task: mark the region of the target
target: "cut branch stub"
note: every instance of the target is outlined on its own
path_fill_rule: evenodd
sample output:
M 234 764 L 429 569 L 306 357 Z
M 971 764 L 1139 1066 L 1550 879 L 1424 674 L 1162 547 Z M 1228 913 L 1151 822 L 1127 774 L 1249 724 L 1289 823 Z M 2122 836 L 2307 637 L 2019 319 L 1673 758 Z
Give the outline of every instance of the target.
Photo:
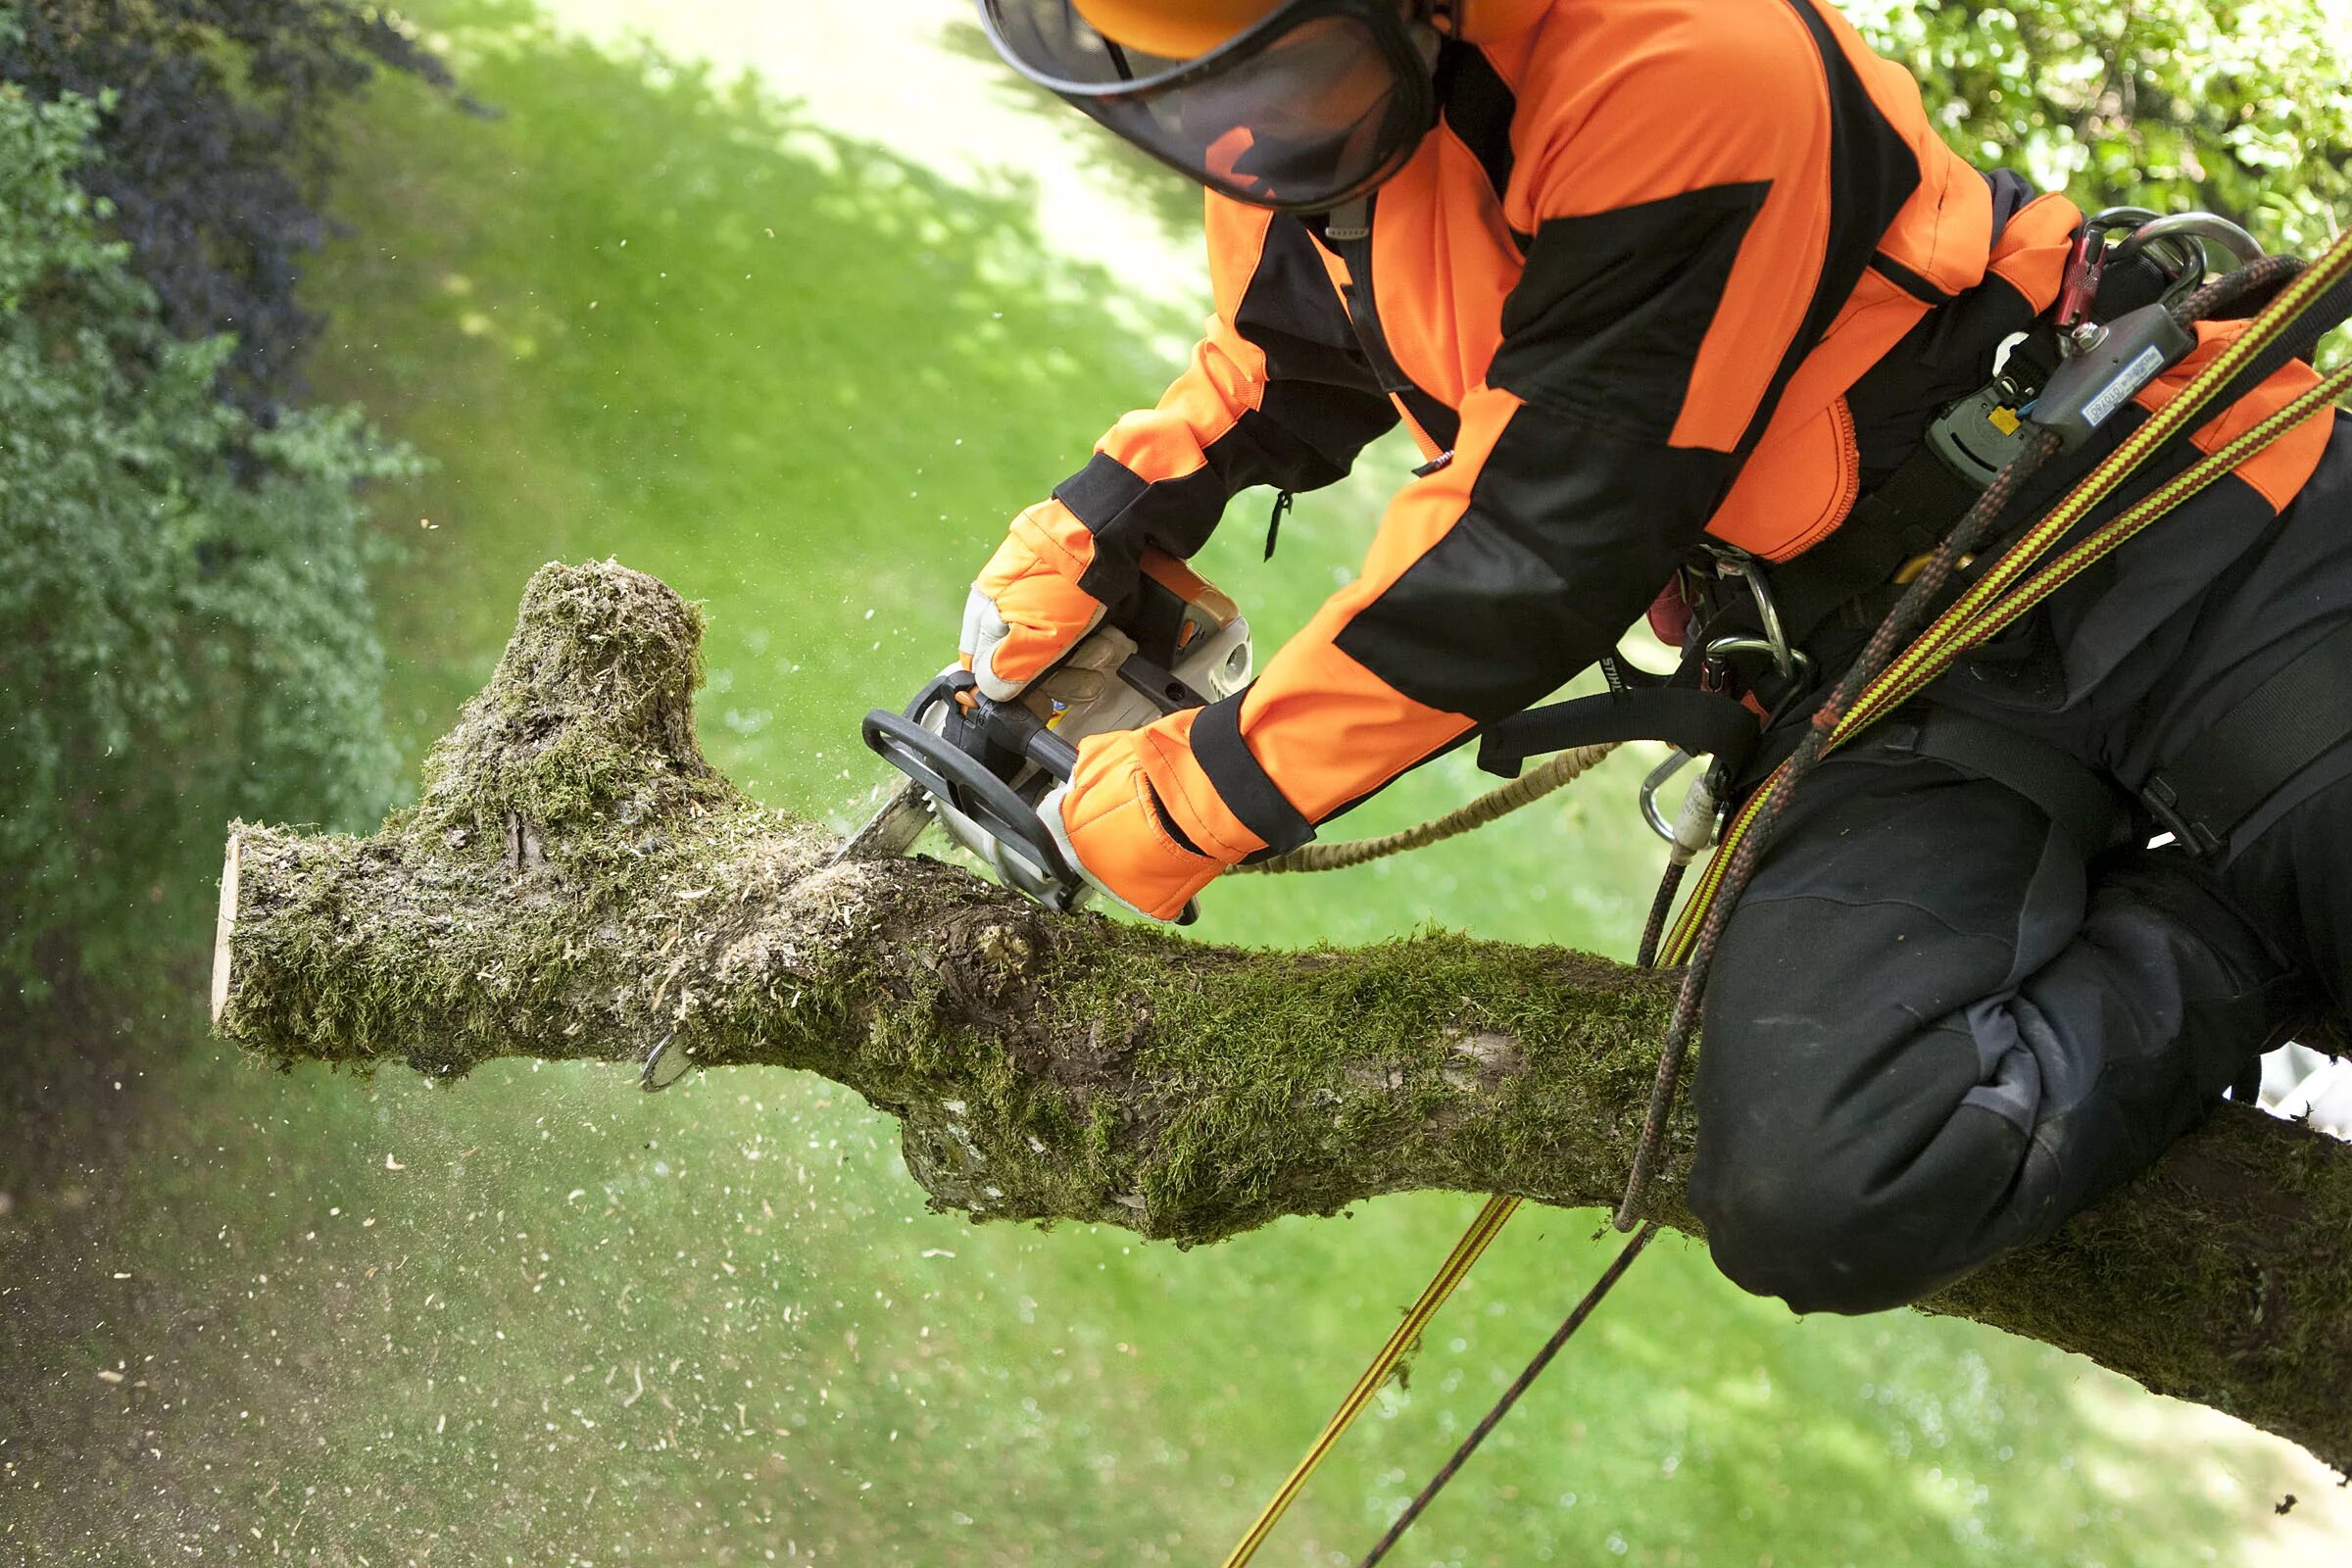
M 577 567 L 549 565 L 535 574 L 526 590 L 514 635 L 487 686 L 466 704 L 458 724 L 426 758 L 421 800 L 398 826 L 415 835 L 459 832 L 485 846 L 505 842 L 509 862 L 519 868 L 578 829 L 626 824 L 734 802 L 733 790 L 709 767 L 694 737 L 692 695 L 700 680 L 701 613 L 659 580 L 608 563 Z
M 499 671 L 430 757 L 424 799 L 368 839 L 234 826 L 215 989 L 220 1032 L 274 1061 L 396 1062 L 447 1076 L 500 1054 L 639 1062 L 664 1042 L 693 1063 L 804 1067 L 848 1086 L 901 1121 L 907 1166 L 938 1205 L 981 1218 L 1088 1219 L 1186 1243 L 1214 1241 L 1286 1214 L 1326 1214 L 1366 1197 L 1421 1189 L 1509 1193 L 1563 1206 L 1602 1206 L 1621 1189 L 1677 978 L 1568 952 L 1430 936 L 1355 951 L 1255 952 L 1193 945 L 1162 931 L 1049 912 L 952 867 L 918 858 L 828 868 L 832 835 L 746 801 L 706 765 L 691 735 L 699 617 L 657 580 L 606 564 L 538 572 Z M 1931 1304 L 2082 1351 L 2157 1389 L 2234 1411 L 2340 1464 L 2352 1458 L 2352 1148 L 2234 1107 L 2142 1179 L 2068 1226 L 2055 1242 L 2000 1262 Z M 1675 1121 L 1650 1210 L 1683 1230 L 1688 1114 Z

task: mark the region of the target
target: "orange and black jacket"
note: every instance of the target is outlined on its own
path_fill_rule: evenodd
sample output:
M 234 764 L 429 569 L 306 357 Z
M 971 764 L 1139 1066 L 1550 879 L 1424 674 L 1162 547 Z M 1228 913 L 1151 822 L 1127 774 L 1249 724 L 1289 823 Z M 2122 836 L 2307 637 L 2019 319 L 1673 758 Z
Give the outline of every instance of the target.
M 1965 163 L 1935 134 L 1914 82 L 1817 0 L 1557 0 L 1534 27 L 1483 47 L 1449 41 L 1437 66 L 1443 120 L 1374 202 L 1364 241 L 1330 220 L 1275 216 L 1211 197 L 1206 220 L 1218 311 L 1190 365 L 1155 408 L 1126 416 L 1035 516 L 1085 565 L 1081 585 L 1109 602 L 1131 587 L 1147 546 L 1190 557 L 1244 486 L 1306 490 L 1338 480 L 1364 445 L 1403 418 L 1430 462 L 1389 506 L 1363 566 L 1235 698 L 1160 720 L 1143 733 L 1142 764 L 1169 823 L 1221 862 L 1306 842 L 1318 824 L 1486 724 L 1538 701 L 1611 649 L 1703 535 L 1772 561 L 1797 556 L 1838 527 L 1868 485 L 1905 458 L 1937 409 L 1986 381 L 1993 346 L 2052 305 L 2078 209 Z M 2324 420 L 2244 471 L 2267 507 L 2281 507 L 2318 463 Z M 2248 407 L 2199 435 L 2208 450 L 2261 411 Z M 2142 397 L 2159 402 L 2203 361 L 2203 353 Z

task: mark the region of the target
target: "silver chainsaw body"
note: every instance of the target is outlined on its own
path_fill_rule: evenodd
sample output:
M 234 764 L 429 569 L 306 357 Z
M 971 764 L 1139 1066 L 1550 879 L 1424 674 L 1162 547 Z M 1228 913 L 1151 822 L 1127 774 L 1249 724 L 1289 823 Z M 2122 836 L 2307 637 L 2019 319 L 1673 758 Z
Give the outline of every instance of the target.
M 1073 747 L 1092 736 L 1141 727 L 1167 713 L 1226 698 L 1249 684 L 1252 667 L 1252 648 L 1247 619 L 1237 616 L 1221 626 L 1203 617 L 1171 667 L 1165 670 L 1137 655 L 1127 655 L 1098 696 L 1081 702 L 1053 703 L 1045 719 L 1048 729 Z M 1027 845 L 997 833 L 989 824 L 956 808 L 954 802 L 926 793 L 924 799 L 936 823 L 1006 885 L 1052 906 L 1075 908 L 1085 903 L 1092 889 L 1073 889 Z M 1031 761 L 1005 782 L 1032 808 L 1062 780 Z M 932 733 L 945 735 L 952 699 L 943 694 L 909 716 Z M 1112 637 L 1132 647 L 1121 632 L 1098 629 L 1089 639 Z

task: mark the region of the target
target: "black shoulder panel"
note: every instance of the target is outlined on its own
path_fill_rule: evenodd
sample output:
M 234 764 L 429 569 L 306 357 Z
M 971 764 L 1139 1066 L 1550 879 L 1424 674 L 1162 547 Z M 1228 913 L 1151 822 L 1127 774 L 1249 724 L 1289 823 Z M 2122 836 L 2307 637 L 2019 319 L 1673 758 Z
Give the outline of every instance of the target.
M 1236 310 L 1236 329 L 1267 355 L 1267 382 L 1262 415 L 1324 463 L 1316 466 L 1301 454 L 1283 471 L 1266 471 L 1242 482 L 1267 479 L 1294 490 L 1308 490 L 1340 478 L 1360 449 L 1395 425 L 1397 417 L 1324 265 L 1317 242 L 1299 218 L 1282 214 L 1270 224 L 1260 263 Z
M 1740 444 L 1743 456 L 1760 440 L 1791 376 L 1818 344 L 1876 257 L 1880 241 L 1922 182 L 1917 155 L 1899 131 L 1882 115 L 1813 0 L 1786 0 L 1804 24 L 1821 59 L 1831 113 L 1830 224 L 1823 264 L 1800 330 L 1787 350 Z
M 1482 166 L 1499 207 L 1516 167 L 1510 131 L 1517 109 L 1516 97 L 1480 48 L 1449 39 L 1442 45 L 1436 69 L 1435 84 L 1444 123 L 1455 133 Z M 1512 230 L 1523 254 L 1533 237 Z
M 1702 341 L 1714 318 L 1744 239 L 1770 189 L 1763 181 L 1710 187 L 1589 216 L 1546 220 L 1528 253 L 1525 273 L 1502 307 L 1503 341 L 1489 369 L 1489 381 L 1523 399 L 1626 437 L 1664 442 L 1680 416 Z
M 1340 649 L 1414 702 L 1488 722 L 1529 706 L 1606 653 L 1671 574 L 1701 530 L 1731 473 L 1732 458 L 1719 452 L 1662 447 L 1653 437 L 1623 434 L 1538 403 L 1516 411 L 1474 483 L 1468 507 L 1455 524 L 1375 600 L 1356 612 L 1335 641 Z

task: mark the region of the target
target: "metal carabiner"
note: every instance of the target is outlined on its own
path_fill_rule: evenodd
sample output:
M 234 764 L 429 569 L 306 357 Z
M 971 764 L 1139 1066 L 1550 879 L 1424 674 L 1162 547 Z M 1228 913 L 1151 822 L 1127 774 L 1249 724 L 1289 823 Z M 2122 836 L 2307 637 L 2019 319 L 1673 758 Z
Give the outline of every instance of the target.
M 2235 270 L 2264 259 L 2266 254 L 2260 242 L 2239 224 L 2210 212 L 2191 212 L 2152 220 L 2137 225 L 2115 249 L 2115 259 L 2121 261 L 2148 247 L 2163 245 L 2179 260 L 2179 268 L 2168 267 L 2168 270 L 2187 270 L 2186 274 L 2201 282 L 2204 274 L 2217 270 L 2207 240 L 2230 252 Z M 2186 255 L 2183 246 L 2194 246 L 2195 256 Z
M 2174 280 L 2165 297 L 2168 302 L 2202 283 L 2208 273 L 2218 270 L 2210 244 L 2227 251 L 2234 269 L 2262 259 L 2266 252 L 2242 225 L 2206 211 L 2164 216 L 2142 207 L 2115 207 L 2087 217 L 2074 237 L 2053 318 L 2060 332 L 2072 335 L 2086 324 L 2108 263 L 2125 260 L 2149 250 Z M 2106 236 L 2127 229 L 2126 237 L 2110 249 Z
M 1814 667 L 1812 658 L 1802 650 L 1790 650 L 1783 643 L 1776 644 L 1768 638 L 1742 635 L 1732 635 L 1712 639 L 1704 645 L 1707 660 L 1719 662 L 1724 656 L 1739 654 L 1764 654 L 1773 658 L 1778 672 L 1786 679 L 1796 679 L 1809 684 Z
M 2073 238 L 2053 315 L 2053 321 L 2061 333 L 2070 334 L 2086 321 L 2103 277 L 2109 254 L 2106 236 L 2117 229 L 2135 229 L 2161 217 L 2150 209 L 2115 206 L 2086 217 Z
M 1671 848 L 1676 864 L 1685 864 L 1717 840 L 1728 814 L 1728 802 L 1718 796 L 1705 772 L 1693 781 L 1686 796 L 1677 820 L 1669 821 L 1658 806 L 1657 798 L 1664 785 L 1696 758 L 1679 747 L 1645 776 L 1640 791 L 1641 809 L 1648 828 Z
M 1771 656 L 1777 672 L 1786 680 L 1795 674 L 1800 664 L 1809 672 L 1811 661 L 1790 648 L 1780 613 L 1758 562 L 1743 552 L 1716 551 L 1718 574 L 1742 578 L 1755 604 L 1763 637 L 1727 636 L 1713 639 L 1706 644 L 1706 655 L 1711 659 L 1725 652 L 1765 652 Z
M 1677 748 L 1645 776 L 1640 788 L 1640 804 L 1644 820 L 1654 834 L 1670 845 L 1676 845 L 1678 841 L 1675 825 L 1664 816 L 1657 804 L 1657 794 L 1674 776 L 1695 760 L 1693 755 Z

